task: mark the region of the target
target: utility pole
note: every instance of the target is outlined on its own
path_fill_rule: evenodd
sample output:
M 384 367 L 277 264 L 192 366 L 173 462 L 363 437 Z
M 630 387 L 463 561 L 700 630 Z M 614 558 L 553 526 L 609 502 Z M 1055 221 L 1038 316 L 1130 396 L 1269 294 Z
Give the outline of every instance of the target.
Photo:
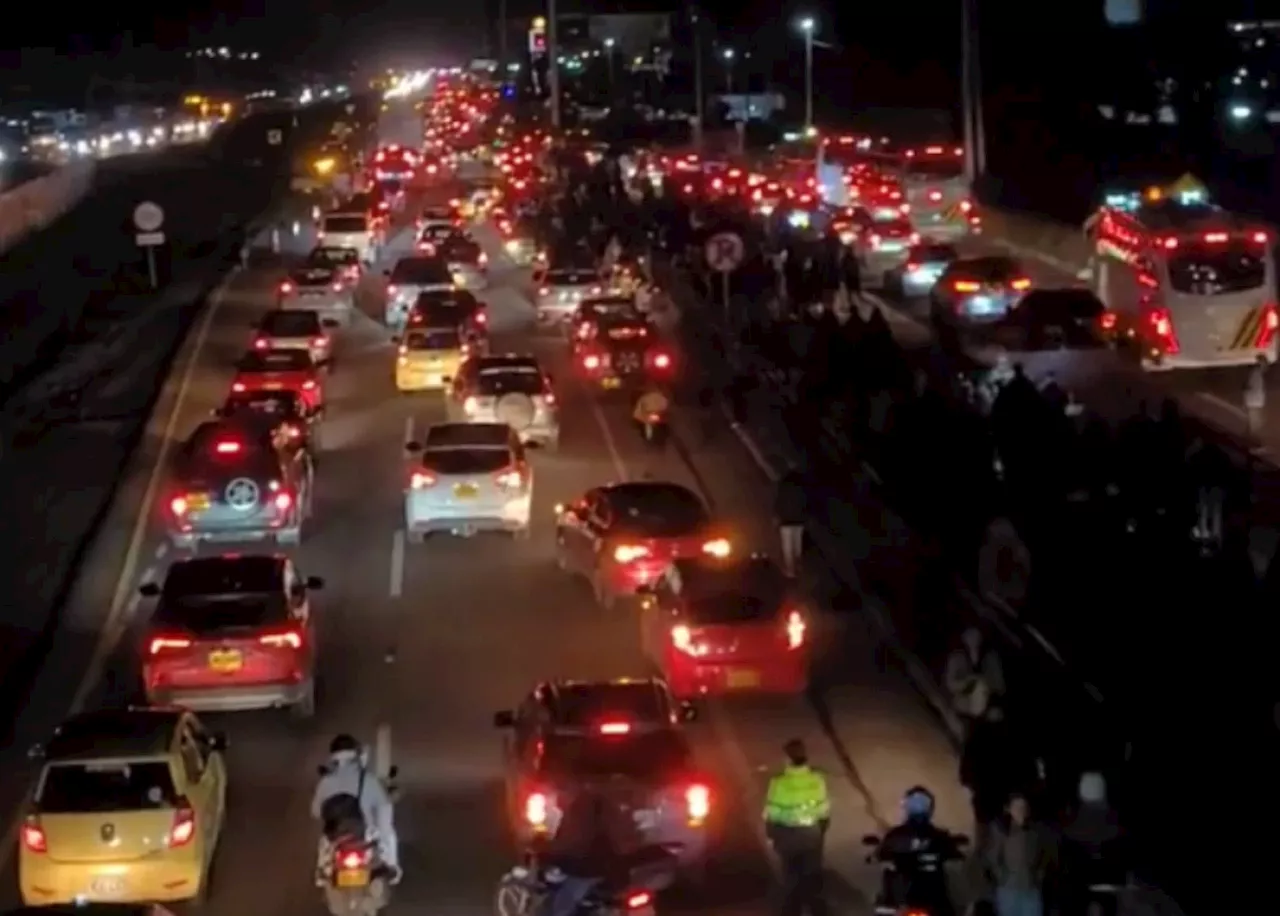
M 557 4 L 555 0 L 547 0 L 547 65 L 548 89 L 550 96 L 550 111 L 553 128 L 558 130 L 561 126 L 560 74 L 558 68 L 558 42 Z
M 702 33 L 701 20 L 697 6 L 693 5 L 691 9 L 691 25 L 693 32 L 693 44 L 695 71 L 695 114 L 693 136 L 695 150 L 701 151 L 703 146 L 703 137 L 705 117 L 705 100 L 702 45 Z

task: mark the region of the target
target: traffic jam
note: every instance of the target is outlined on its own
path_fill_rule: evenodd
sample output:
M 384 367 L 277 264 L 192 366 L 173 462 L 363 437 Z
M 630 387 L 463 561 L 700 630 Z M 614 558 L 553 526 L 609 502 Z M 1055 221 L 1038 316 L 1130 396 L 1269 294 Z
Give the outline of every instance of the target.
M 379 148 L 358 193 L 317 217 L 310 241 L 280 268 L 252 268 L 233 280 L 179 402 L 146 533 L 158 560 L 135 583 L 134 620 L 87 703 L 32 749 L 34 788 L 17 826 L 17 892 L 25 906 L 145 902 L 230 910 L 260 903 L 262 864 L 281 875 L 280 906 L 369 913 L 409 900 L 428 907 L 458 901 L 504 913 L 534 913 L 548 888 L 525 868 L 585 786 L 615 792 L 660 858 L 589 902 L 600 913 L 766 913 L 771 864 L 760 833 L 761 771 L 780 766 L 782 744 L 794 737 L 833 747 L 805 699 L 823 642 L 840 628 L 770 558 L 775 536 L 757 470 L 727 441 L 692 464 L 636 432 L 630 397 L 673 382 L 682 360 L 651 315 L 638 264 L 603 262 L 579 245 L 542 235 L 529 214 L 555 183 L 544 163 L 548 137 L 495 114 L 493 91 L 461 79 L 383 113 L 422 125 L 422 149 Z M 939 818 L 962 830 L 969 818 L 950 749 L 908 685 L 876 664 L 874 636 L 855 638 L 866 680 L 829 693 L 846 740 L 881 749 L 869 763 L 876 784 L 838 791 L 853 800 L 831 842 L 863 882 L 878 883 L 858 845 L 909 784 L 928 783 L 939 795 Z M 368 742 L 370 771 L 394 801 L 405 850 L 304 810 L 327 740 L 348 731 Z

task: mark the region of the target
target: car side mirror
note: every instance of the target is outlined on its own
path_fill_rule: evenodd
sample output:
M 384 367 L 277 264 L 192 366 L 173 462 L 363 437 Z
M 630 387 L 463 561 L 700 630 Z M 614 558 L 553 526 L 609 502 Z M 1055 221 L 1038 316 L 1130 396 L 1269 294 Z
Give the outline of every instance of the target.
M 415 454 L 423 451 L 423 444 L 415 440 L 411 440 L 405 444 L 404 448 L 406 452 Z
M 682 702 L 679 708 L 679 717 L 682 722 L 689 723 L 699 720 L 699 712 L 696 706 L 689 702 Z
M 514 712 L 510 710 L 503 710 L 494 714 L 493 719 L 494 727 L 500 729 L 507 729 L 515 727 L 516 721 Z
M 210 736 L 208 744 L 211 750 L 219 752 L 225 752 L 228 748 L 228 740 L 225 734 L 217 731 Z
M 159 597 L 161 590 L 160 586 L 154 582 L 147 582 L 138 587 L 138 592 L 142 597 L 151 598 Z
M 308 576 L 305 581 L 305 588 L 309 590 L 322 590 L 325 586 L 325 581 L 322 577 L 314 576 Z

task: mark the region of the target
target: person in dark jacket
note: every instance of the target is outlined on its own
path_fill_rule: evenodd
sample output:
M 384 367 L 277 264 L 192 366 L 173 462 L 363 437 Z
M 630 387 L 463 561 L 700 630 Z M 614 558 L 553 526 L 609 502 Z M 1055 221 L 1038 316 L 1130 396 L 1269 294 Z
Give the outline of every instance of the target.
M 559 870 L 564 876 L 555 885 L 544 912 L 548 916 L 574 916 L 578 908 L 596 886 L 617 878 L 640 847 L 634 826 L 618 806 L 596 792 L 583 790 L 572 797 L 543 858 L 544 864 Z
M 778 481 L 775 497 L 774 512 L 780 536 L 784 572 L 791 577 L 798 575 L 803 550 L 804 530 L 809 507 L 807 479 L 799 469 L 792 468 Z

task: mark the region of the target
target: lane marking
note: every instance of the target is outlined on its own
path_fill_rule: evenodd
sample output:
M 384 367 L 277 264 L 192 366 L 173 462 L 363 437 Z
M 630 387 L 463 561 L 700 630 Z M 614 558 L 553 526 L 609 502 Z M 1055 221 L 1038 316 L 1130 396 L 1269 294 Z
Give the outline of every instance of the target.
M 392 599 L 402 597 L 404 576 L 406 539 L 404 530 L 396 530 L 393 534 L 391 549 L 389 579 L 389 594 Z

